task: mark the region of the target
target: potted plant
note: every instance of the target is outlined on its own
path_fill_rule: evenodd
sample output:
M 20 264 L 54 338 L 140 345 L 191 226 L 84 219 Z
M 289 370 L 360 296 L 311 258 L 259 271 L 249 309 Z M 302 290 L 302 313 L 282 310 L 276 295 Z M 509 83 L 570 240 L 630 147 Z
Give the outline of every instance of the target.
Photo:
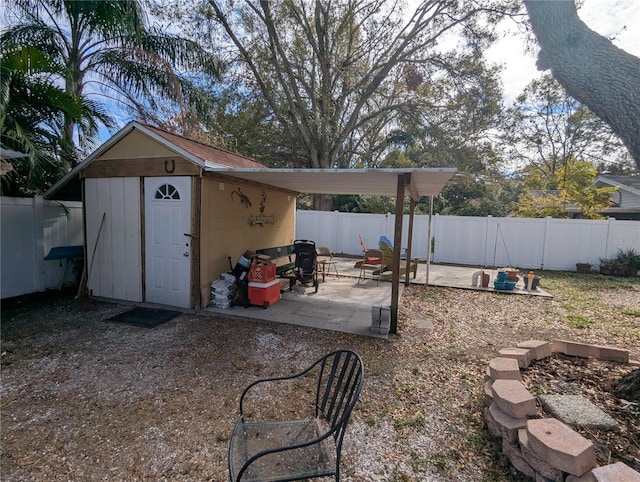
M 599 268 L 599 270 L 600 274 L 607 275 L 612 275 L 614 274 L 614 270 L 617 263 L 614 259 L 603 258 L 599 258 L 600 263 Z
M 590 273 L 590 270 L 592 265 L 589 263 L 576 263 L 576 271 L 579 273 Z
M 618 273 L 623 276 L 636 276 L 640 267 L 640 253 L 632 248 L 625 250 L 619 249 L 615 260 Z

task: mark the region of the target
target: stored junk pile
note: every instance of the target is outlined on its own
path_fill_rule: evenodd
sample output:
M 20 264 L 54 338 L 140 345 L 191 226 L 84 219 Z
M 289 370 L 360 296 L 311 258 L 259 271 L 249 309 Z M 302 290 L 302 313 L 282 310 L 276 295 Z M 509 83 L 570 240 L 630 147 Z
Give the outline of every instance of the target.
M 246 251 L 238 260 L 235 266 L 231 267 L 231 256 L 229 260 L 231 270 L 223 274 L 211 284 L 211 306 L 224 309 L 234 306 L 246 306 L 254 305 L 267 308 L 280 300 L 280 282 L 276 275 L 276 267 L 269 256 L 257 255 L 250 251 Z
M 236 284 L 236 277 L 230 273 L 223 273 L 218 280 L 215 280 L 211 285 L 211 306 L 218 308 L 228 308 L 233 306 L 237 291 Z

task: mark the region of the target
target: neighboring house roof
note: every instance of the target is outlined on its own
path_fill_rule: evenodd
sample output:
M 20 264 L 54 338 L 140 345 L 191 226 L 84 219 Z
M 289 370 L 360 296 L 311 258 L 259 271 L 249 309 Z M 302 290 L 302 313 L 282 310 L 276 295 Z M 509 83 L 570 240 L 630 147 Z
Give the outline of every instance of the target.
M 92 162 L 97 159 L 124 137 L 135 129 L 144 133 L 169 149 L 204 168 L 211 169 L 219 168 L 246 169 L 268 169 L 264 165 L 252 159 L 199 142 L 141 123 L 132 121 L 110 138 L 78 165 L 70 171 L 44 194 L 44 199 L 75 200 L 80 200 L 80 189 L 79 172 Z
M 598 187 L 605 185 L 618 187 L 623 190 L 631 192 L 640 196 L 640 175 L 631 176 L 615 175 L 601 175 L 596 178 L 595 183 Z
M 631 176 L 611 175 L 599 175 L 593 183 L 596 187 L 618 187 L 617 191 L 611 194 L 611 205 L 604 209 L 597 211 L 601 214 L 619 219 L 640 219 L 640 176 L 636 175 Z M 531 196 L 538 197 L 549 195 L 561 196 L 561 191 L 557 190 L 536 190 L 528 192 Z M 568 204 L 564 208 L 568 213 L 573 213 L 579 210 L 576 205 Z

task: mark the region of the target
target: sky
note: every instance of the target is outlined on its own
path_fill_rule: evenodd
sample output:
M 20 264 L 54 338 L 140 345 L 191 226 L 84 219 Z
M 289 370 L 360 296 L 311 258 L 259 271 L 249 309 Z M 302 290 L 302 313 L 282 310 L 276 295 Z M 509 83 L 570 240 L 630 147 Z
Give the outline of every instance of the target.
M 618 47 L 637 57 L 640 57 L 640 0 L 584 0 L 583 5 L 578 11 L 578 15 L 591 29 L 608 38 L 613 38 L 613 43 Z M 535 66 L 536 57 L 539 49 L 535 45 L 532 53 L 526 53 L 524 35 L 518 32 L 512 20 L 503 20 L 498 28 L 504 36 L 485 53 L 488 61 L 503 65 L 502 79 L 504 90 L 504 98 L 506 105 L 511 105 L 515 99 L 524 89 L 529 82 L 543 75 Z

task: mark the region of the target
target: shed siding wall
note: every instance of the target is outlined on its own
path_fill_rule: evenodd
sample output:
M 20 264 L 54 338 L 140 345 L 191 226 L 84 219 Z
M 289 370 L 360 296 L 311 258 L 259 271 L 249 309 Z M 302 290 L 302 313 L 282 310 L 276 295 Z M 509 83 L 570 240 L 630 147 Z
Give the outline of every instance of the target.
M 141 252 L 140 182 L 140 181 L 136 176 L 127 178 L 85 179 L 86 238 L 88 271 L 88 288 L 96 296 L 138 302 L 142 301 Z M 99 229 L 104 215 L 104 226 Z
M 135 129 L 117 142 L 97 159 L 92 162 L 95 162 L 100 159 L 123 159 L 141 157 L 154 157 L 175 155 L 175 153 L 155 140 Z
M 229 268 L 229 255 L 233 266 L 245 251 L 294 243 L 295 233 L 295 196 L 278 191 L 225 182 L 204 178 L 202 184 L 201 253 L 201 293 L 203 306 L 208 306 L 210 299 L 210 284 Z M 262 227 L 250 225 L 250 216 L 273 216 L 276 224 L 266 224 Z M 251 203 L 250 207 L 240 201 L 239 192 L 248 197 Z M 265 195 L 264 212 L 260 212 L 263 191 Z

